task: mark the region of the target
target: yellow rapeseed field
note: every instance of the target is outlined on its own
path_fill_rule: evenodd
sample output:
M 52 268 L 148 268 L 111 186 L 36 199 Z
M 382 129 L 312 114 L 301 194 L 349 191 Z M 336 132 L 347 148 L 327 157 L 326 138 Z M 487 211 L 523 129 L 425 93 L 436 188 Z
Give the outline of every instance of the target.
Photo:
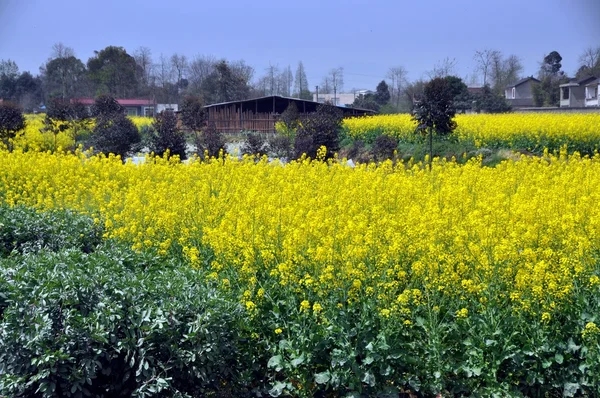
M 143 165 L 123 164 L 119 158 L 76 154 L 29 152 L 0 152 L 0 196 L 9 205 L 21 204 L 42 209 L 74 209 L 91 215 L 106 227 L 106 238 L 125 240 L 135 249 L 152 249 L 163 256 L 183 256 L 192 266 L 206 268 L 210 279 L 226 289 L 234 285 L 245 293 L 241 299 L 250 312 L 259 310 L 261 300 L 274 288 L 289 292 L 303 302 L 301 310 L 318 313 L 371 300 L 383 318 L 395 317 L 410 326 L 415 308 L 447 304 L 461 319 L 500 299 L 511 303 L 512 309 L 545 321 L 568 307 L 574 289 L 597 289 L 599 282 L 595 254 L 600 248 L 600 156 L 582 158 L 575 154 L 506 161 L 494 168 L 483 167 L 474 159 L 463 165 L 442 161 L 434 164 L 431 172 L 421 165 L 383 163 L 352 168 L 334 160 L 327 162 L 303 160 L 287 164 L 230 158 L 184 164 L 176 160 L 148 159 Z
M 591 153 L 600 146 L 600 113 L 525 113 L 521 114 L 480 114 L 456 115 L 457 123 L 456 136 L 459 140 L 472 142 L 479 147 L 502 147 L 541 150 L 546 147 L 556 149 L 564 145 L 573 150 L 584 150 Z M 382 115 L 345 119 L 344 126 L 347 134 L 354 139 L 364 139 L 371 140 L 379 134 L 387 134 L 407 142 L 414 141 L 416 124 L 407 113 L 395 115 Z

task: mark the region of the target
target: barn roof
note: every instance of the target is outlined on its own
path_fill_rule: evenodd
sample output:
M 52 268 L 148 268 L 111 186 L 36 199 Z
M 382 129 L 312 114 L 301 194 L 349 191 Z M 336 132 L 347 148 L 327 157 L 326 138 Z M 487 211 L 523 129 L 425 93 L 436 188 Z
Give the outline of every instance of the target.
M 209 108 L 237 104 L 247 104 L 259 101 L 261 102 L 274 101 L 277 103 L 281 103 L 284 102 L 288 104 L 291 102 L 309 104 L 313 107 L 322 104 L 314 101 L 290 97 L 274 95 L 272 96 L 266 96 L 255 98 L 243 100 L 223 102 L 207 105 L 206 104 L 205 108 Z M 374 114 L 376 111 L 361 108 L 340 106 L 335 106 L 345 113 L 356 112 L 367 114 Z M 300 106 L 298 109 L 300 110 Z

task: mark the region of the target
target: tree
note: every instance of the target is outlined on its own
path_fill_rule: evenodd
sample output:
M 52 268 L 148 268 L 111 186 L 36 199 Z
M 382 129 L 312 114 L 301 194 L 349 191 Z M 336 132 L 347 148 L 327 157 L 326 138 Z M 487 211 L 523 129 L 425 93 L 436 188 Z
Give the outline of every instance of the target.
M 342 67 L 338 67 L 333 69 L 329 72 L 329 76 L 333 92 L 335 98 L 337 93 L 342 92 L 343 88 L 344 80 L 344 73 Z M 337 105 L 337 100 L 338 99 L 334 99 L 334 105 Z
M 562 58 L 558 52 L 554 51 L 545 56 L 541 65 L 538 75 L 539 83 L 534 83 L 532 87 L 535 106 L 558 106 L 560 101 L 560 85 L 564 78 L 564 72 L 561 71 L 562 63 L 561 65 Z
M 380 105 L 384 105 L 388 103 L 390 100 L 391 96 L 389 90 L 389 88 L 385 80 L 383 80 L 377 85 L 376 90 L 376 92 L 374 96 L 374 100 Z
M 125 115 L 125 108 L 119 104 L 115 98 L 108 95 L 101 95 L 96 98 L 94 104 L 91 108 L 91 116 L 99 118 L 103 117 L 106 118 L 110 118 L 114 115 Z
M 187 90 L 187 94 L 191 96 L 197 96 L 202 94 L 202 86 L 207 77 L 213 73 L 217 62 L 215 58 L 211 56 L 198 55 L 191 62 L 188 69 L 188 80 L 189 82 Z
M 156 115 L 153 124 L 153 129 L 150 141 L 151 141 L 150 148 L 152 152 L 159 156 L 163 156 L 168 149 L 171 155 L 178 155 L 181 160 L 186 159 L 186 143 L 185 136 L 177 129 L 177 117 L 173 111 L 162 111 Z
M 187 96 L 183 101 L 180 112 L 180 115 L 183 125 L 194 132 L 199 132 L 205 127 L 207 115 L 202 99 L 199 97 Z
M 303 99 L 312 100 L 312 95 L 309 88 L 309 84 L 307 79 L 305 70 L 302 61 L 300 61 L 297 67 L 295 76 L 294 89 L 294 96 L 298 98 Z
M 429 136 L 429 153 L 430 169 L 433 156 L 433 135 L 446 136 L 450 134 L 456 127 L 456 123 L 454 120 L 455 113 L 453 92 L 451 86 L 447 80 L 443 78 L 435 78 L 426 84 L 424 88 L 424 98 L 417 102 L 413 118 L 419 124 L 416 131 Z
M 87 65 L 90 79 L 96 86 L 96 92 L 107 94 L 114 96 L 124 98 L 135 94 L 138 86 L 137 81 L 137 68 L 135 59 L 129 55 L 123 47 L 109 46 L 100 51 L 94 51 L 95 55 L 88 60 Z
M 580 55 L 579 60 L 580 66 L 576 75 L 577 78 L 583 78 L 589 76 L 600 76 L 600 46 L 595 48 L 589 47 Z
M 48 97 L 52 97 L 56 96 L 64 99 L 68 99 L 84 95 L 87 90 L 87 73 L 86 68 L 82 61 L 72 55 L 67 57 L 55 58 L 50 60 L 44 65 L 40 69 L 45 90 Z
M 401 66 L 397 66 L 389 69 L 386 77 L 391 80 L 391 95 L 397 109 L 400 105 L 400 99 L 402 96 L 402 92 L 407 82 L 406 80 L 407 72 L 405 68 Z
M 16 87 L 16 80 L 19 74 L 19 69 L 16 63 L 9 59 L 7 60 L 0 60 L 0 98 L 9 99 L 14 99 L 15 95 Z
M 150 48 L 142 46 L 135 51 L 133 56 L 136 64 L 136 69 L 138 82 L 145 88 L 149 88 L 147 87 L 150 86 L 153 69 L 152 54 Z
M 451 59 L 447 56 L 446 58 L 436 63 L 433 69 L 427 73 L 430 79 L 441 78 L 451 75 L 455 74 L 456 65 L 457 63 L 456 59 Z
M 482 50 L 477 50 L 475 53 L 474 58 L 476 62 L 476 70 L 482 74 L 483 78 L 483 84 L 484 86 L 488 84 L 488 78 L 490 74 L 490 69 L 494 59 L 500 55 L 500 52 L 496 50 L 486 49 Z
M 485 85 L 483 88 L 481 93 L 476 96 L 475 100 L 475 104 L 474 108 L 476 112 L 495 113 L 505 113 L 511 111 L 511 107 L 504 97 L 504 96 L 495 91 L 492 90 L 489 85 Z
M 449 88 L 452 94 L 454 106 L 456 110 L 464 112 L 472 108 L 472 97 L 468 90 L 467 85 L 459 77 L 453 76 L 446 76 L 445 79 L 448 82 Z
M 543 71 L 548 75 L 558 75 L 562 67 L 561 60 L 562 62 L 562 57 L 557 51 L 553 51 L 545 56 L 542 66 Z
M 375 98 L 375 95 L 371 93 L 361 94 L 357 96 L 352 104 L 353 107 L 372 110 L 379 113 L 381 106 Z
M 205 80 L 202 85 L 203 97 L 207 103 L 216 103 L 247 99 L 250 92 L 250 88 L 248 83 L 252 76 L 252 68 L 246 65 L 241 61 L 234 65 L 230 66 L 227 61 L 223 60 L 216 64 L 215 69 Z
M 17 132 L 25 128 L 25 119 L 23 115 L 22 110 L 18 105 L 7 101 L 0 102 L 0 138 L 5 147 L 12 151 L 12 140 L 16 135 Z

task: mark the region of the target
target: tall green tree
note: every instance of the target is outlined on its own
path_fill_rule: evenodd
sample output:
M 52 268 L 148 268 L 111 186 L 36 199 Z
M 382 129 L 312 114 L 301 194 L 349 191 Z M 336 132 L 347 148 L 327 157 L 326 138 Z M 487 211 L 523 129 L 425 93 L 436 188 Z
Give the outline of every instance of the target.
M 388 103 L 390 101 L 391 95 L 388 86 L 384 79 L 377 85 L 376 90 L 374 97 L 375 101 L 380 105 L 384 105 Z
M 464 112 L 472 108 L 472 97 L 468 90 L 467 85 L 463 82 L 461 78 L 454 76 L 446 76 L 445 78 L 450 88 L 453 97 L 454 105 L 455 109 L 460 112 Z
M 48 61 L 41 69 L 41 73 L 45 91 L 48 97 L 59 97 L 63 99 L 69 99 L 87 95 L 87 71 L 85 66 L 81 60 L 72 55 L 64 58 L 55 58 Z
M 10 150 L 12 150 L 12 140 L 16 135 L 17 132 L 25 128 L 25 119 L 23 115 L 22 110 L 18 105 L 7 101 L 0 103 L 0 139 L 5 146 Z
M 426 84 L 424 88 L 423 99 L 417 102 L 413 118 L 418 123 L 417 132 L 428 136 L 429 144 L 429 153 L 430 169 L 433 156 L 433 135 L 448 136 L 456 127 L 456 123 L 454 120 L 455 114 L 453 90 L 447 79 L 443 78 L 435 78 Z
M 247 76 L 248 71 L 242 68 L 232 69 L 227 61 L 223 60 L 216 64 L 215 69 L 203 82 L 202 87 L 203 97 L 208 104 L 238 100 L 242 100 L 248 98 L 250 92 L 250 88 L 248 84 Z
M 560 101 L 560 84 L 566 80 L 564 73 L 561 69 L 562 67 L 562 57 L 557 51 L 553 51 L 545 56 L 541 65 L 538 75 L 539 83 L 534 83 L 532 87 L 535 106 L 558 106 Z
M 117 97 L 125 98 L 135 95 L 138 86 L 137 81 L 137 69 L 134 57 L 128 54 L 123 47 L 109 46 L 100 51 L 95 51 L 95 55 L 88 60 L 87 64 L 90 80 L 95 84 L 96 92 L 106 94 Z

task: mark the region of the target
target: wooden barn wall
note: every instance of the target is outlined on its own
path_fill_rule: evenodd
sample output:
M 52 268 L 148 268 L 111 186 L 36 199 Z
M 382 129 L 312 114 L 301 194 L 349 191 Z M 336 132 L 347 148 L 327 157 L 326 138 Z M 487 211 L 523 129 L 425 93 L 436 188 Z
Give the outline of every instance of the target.
M 209 108 L 208 117 L 208 123 L 214 122 L 217 130 L 224 133 L 237 133 L 241 131 L 253 131 L 267 133 L 271 133 L 275 131 L 275 124 L 278 116 L 271 113 L 256 113 L 250 110 L 241 111 L 240 107 L 232 106 L 217 108 Z

